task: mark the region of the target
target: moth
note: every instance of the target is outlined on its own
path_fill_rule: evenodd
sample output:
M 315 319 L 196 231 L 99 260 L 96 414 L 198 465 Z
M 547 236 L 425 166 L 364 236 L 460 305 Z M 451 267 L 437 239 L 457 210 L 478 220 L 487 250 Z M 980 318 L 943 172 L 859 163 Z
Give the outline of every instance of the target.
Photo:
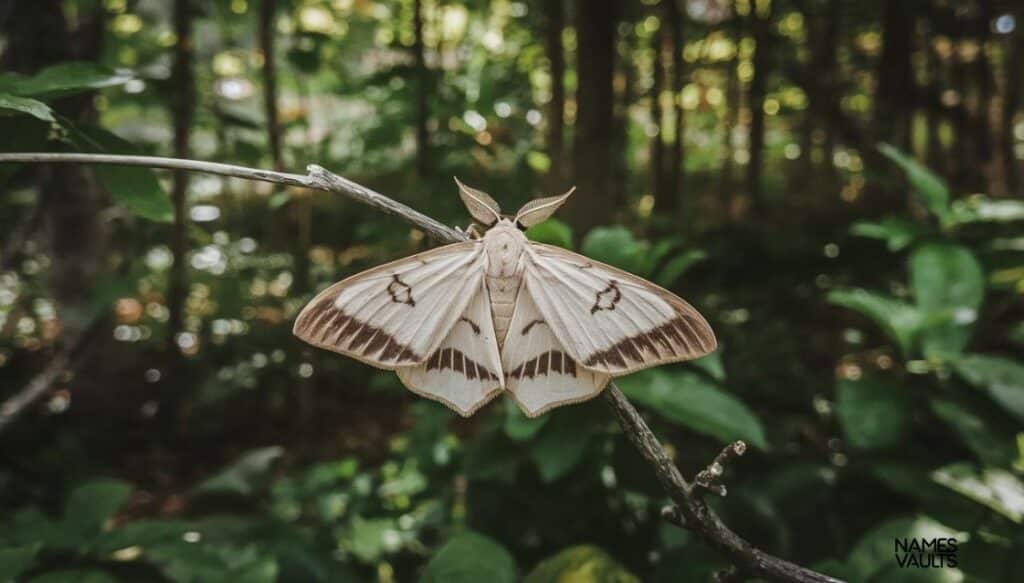
M 442 246 L 361 272 L 323 290 L 301 312 L 294 323 L 294 334 L 307 343 L 351 357 L 381 369 L 394 370 L 404 385 L 415 393 L 440 402 L 468 417 L 501 392 L 507 392 L 526 415 L 533 418 L 557 406 L 585 401 L 599 394 L 611 378 L 657 365 L 700 357 L 716 349 L 716 337 L 707 322 L 689 303 L 647 280 L 561 248 L 529 241 L 523 231 L 549 218 L 573 193 L 529 201 L 512 217 L 501 214 L 500 206 L 486 193 L 466 186 L 456 180 L 461 198 L 475 222 L 467 231 L 472 240 Z

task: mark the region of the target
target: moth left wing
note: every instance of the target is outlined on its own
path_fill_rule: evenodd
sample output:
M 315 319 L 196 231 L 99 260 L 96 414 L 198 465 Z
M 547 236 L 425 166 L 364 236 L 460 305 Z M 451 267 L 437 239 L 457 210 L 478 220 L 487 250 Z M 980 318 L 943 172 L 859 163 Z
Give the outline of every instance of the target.
M 463 242 L 444 246 L 392 262 L 352 276 L 331 286 L 319 294 L 304 308 L 295 321 L 293 333 L 310 344 L 347 355 L 379 368 L 390 369 L 423 363 L 450 331 L 482 283 L 485 269 L 482 245 L 474 242 Z
M 667 290 L 629 273 L 557 247 L 531 243 L 526 250 L 524 276 L 526 287 L 545 321 L 566 351 L 577 363 L 590 370 L 615 376 L 666 363 L 694 359 L 713 351 L 718 346 L 713 332 L 704 318 L 690 305 Z
M 424 363 L 417 366 L 397 368 L 396 372 L 402 382 L 413 392 L 441 402 L 464 416 L 469 416 L 499 393 L 504 385 L 501 359 L 492 320 L 488 293 L 484 283 L 480 282 L 468 306 L 439 345 Z
M 555 335 L 525 287 L 521 286 L 518 294 L 515 308 L 502 349 L 502 361 L 504 366 L 506 387 L 521 409 L 527 416 L 534 417 L 560 405 L 584 401 L 599 394 L 609 379 L 608 375 L 590 370 L 578 365 Z

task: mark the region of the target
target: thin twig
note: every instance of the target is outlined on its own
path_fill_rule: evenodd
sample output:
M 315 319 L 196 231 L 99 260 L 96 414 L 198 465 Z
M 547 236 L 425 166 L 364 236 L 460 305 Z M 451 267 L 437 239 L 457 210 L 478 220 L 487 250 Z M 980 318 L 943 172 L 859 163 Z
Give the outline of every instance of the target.
M 614 383 L 610 383 L 603 394 L 626 436 L 653 468 L 657 479 L 676 506 L 668 511 L 672 522 L 683 524 L 708 544 L 727 555 L 736 568 L 733 572 L 785 582 L 838 583 L 837 580 L 766 553 L 754 547 L 727 527 L 681 474 L 643 418 Z M 341 194 L 390 214 L 397 216 L 419 228 L 439 242 L 453 242 L 466 240 L 466 235 L 385 196 L 314 165 L 308 166 L 306 176 L 261 170 L 232 165 L 166 158 L 81 154 L 32 153 L 28 154 L 0 154 L 0 162 L 64 162 L 129 165 L 194 171 L 316 189 Z
M 70 338 L 65 338 L 63 343 L 41 372 L 37 374 L 19 391 L 0 404 L 0 434 L 4 431 L 38 400 L 43 397 L 65 372 L 72 371 L 78 367 L 81 359 L 76 357 L 80 351 L 84 351 L 99 330 L 103 328 L 106 319 L 98 315 L 82 331 Z

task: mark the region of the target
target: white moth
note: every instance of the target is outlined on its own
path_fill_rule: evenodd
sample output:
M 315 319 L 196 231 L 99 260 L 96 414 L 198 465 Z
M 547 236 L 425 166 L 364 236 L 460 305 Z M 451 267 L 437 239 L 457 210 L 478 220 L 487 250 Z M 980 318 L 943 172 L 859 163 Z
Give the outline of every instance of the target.
M 706 320 L 683 299 L 644 279 L 560 248 L 530 242 L 522 231 L 550 217 L 573 193 L 530 201 L 512 218 L 501 215 L 499 205 L 486 193 L 459 184 L 461 198 L 484 233 L 471 226 L 473 240 L 446 245 L 356 274 L 322 291 L 302 310 L 294 325 L 294 334 L 312 345 L 344 354 L 379 368 L 393 370 L 411 391 L 440 402 L 467 417 L 502 391 L 507 391 L 527 416 L 534 417 L 560 405 L 584 401 L 599 394 L 611 377 L 666 363 L 697 358 L 716 349 L 716 339 Z

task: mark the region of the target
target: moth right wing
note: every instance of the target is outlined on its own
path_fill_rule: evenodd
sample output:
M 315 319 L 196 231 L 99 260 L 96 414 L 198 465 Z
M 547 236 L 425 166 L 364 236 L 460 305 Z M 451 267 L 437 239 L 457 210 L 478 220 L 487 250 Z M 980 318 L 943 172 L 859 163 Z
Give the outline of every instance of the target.
M 295 321 L 293 333 L 309 344 L 346 355 L 383 369 L 417 365 L 426 361 L 449 332 L 466 309 L 483 282 L 485 257 L 482 245 L 476 242 L 460 242 L 437 248 L 392 262 L 352 276 L 331 286 L 319 294 L 304 308 Z
M 504 367 L 506 387 L 524 413 L 529 417 L 535 417 L 557 406 L 584 401 L 598 395 L 610 379 L 609 375 L 581 367 L 564 348 L 541 313 L 524 283 L 520 288 L 515 308 L 502 349 L 502 362 Z
M 490 308 L 489 295 L 485 285 L 481 281 L 468 306 L 440 344 L 424 363 L 416 366 L 397 368 L 396 372 L 402 382 L 412 391 L 428 398 L 440 401 L 463 416 L 469 416 L 499 393 L 504 387 L 501 357 L 499 351 Z

